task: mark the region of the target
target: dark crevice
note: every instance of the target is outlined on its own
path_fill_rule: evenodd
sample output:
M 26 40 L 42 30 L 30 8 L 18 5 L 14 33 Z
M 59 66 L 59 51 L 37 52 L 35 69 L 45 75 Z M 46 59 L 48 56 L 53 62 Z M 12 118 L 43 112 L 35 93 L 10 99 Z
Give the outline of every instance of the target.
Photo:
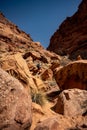
M 87 125 L 85 124 L 81 125 L 82 128 L 87 128 Z
M 57 90 L 59 91 L 50 92 L 52 93 L 47 93 L 48 98 L 49 97 L 53 97 L 52 98 L 57 96 L 63 91 L 61 90 Z
M 83 116 L 87 116 L 87 110 L 81 115 Z
M 4 130 L 5 128 L 9 128 L 10 124 L 6 124 L 1 126 L 0 125 L 0 130 Z
M 20 125 L 22 125 L 24 124 L 20 121 L 22 120 L 18 120 L 14 119 L 15 122 Z

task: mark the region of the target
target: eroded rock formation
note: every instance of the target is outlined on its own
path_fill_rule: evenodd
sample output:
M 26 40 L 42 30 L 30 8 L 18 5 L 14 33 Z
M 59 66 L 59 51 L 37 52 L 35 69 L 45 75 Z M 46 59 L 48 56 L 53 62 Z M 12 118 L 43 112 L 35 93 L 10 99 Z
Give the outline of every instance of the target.
M 87 60 L 79 60 L 81 61 L 76 61 L 69 64 L 63 67 L 59 68 L 55 71 L 55 78 L 57 82 L 60 87 L 61 90 L 68 89 L 77 88 L 87 90 L 87 68 L 86 70 L 87 64 Z
M 86 58 L 87 60 L 87 0 L 83 0 L 81 4 L 80 4 L 77 12 L 71 17 L 67 17 L 65 21 L 61 24 L 59 28 L 53 35 L 50 40 L 50 45 L 48 46 L 48 50 L 52 51 L 60 55 L 65 55 L 69 54 L 70 56 L 70 58 L 72 58 L 76 59 L 77 56 L 80 55 L 85 59 Z
M 64 90 L 58 97 L 57 103 L 54 107 L 54 110 L 58 113 L 71 117 L 74 117 L 80 115 L 80 116 L 84 115 L 87 111 L 87 91 L 78 89 L 67 89 L 69 90 Z
M 56 55 L 55 53 L 51 53 L 43 48 L 39 42 L 33 42 L 33 41 L 29 35 L 22 31 L 15 25 L 7 20 L 3 14 L 1 12 L 0 15 L 0 51 L 0 67 L 16 78 L 29 90 L 30 87 L 33 92 L 35 91 L 35 92 L 39 91 L 36 89 L 39 88 L 40 90 L 40 84 L 43 84 L 43 85 L 41 85 L 41 90 L 42 89 L 44 85 L 44 89 L 46 88 L 46 85 L 42 82 L 40 78 L 38 80 L 38 76 L 40 76 L 40 74 L 41 72 L 41 74 L 47 69 L 48 69 L 50 65 L 51 67 L 51 63 L 56 61 L 59 62 L 60 56 Z M 40 64 L 41 66 L 41 71 L 40 73 L 38 72 L 37 64 Z
M 13 130 L 11 129 L 16 130 L 22 130 L 29 129 L 31 125 L 32 121 L 31 110 L 31 98 L 29 94 L 18 80 L 14 78 L 7 73 L 1 69 L 0 70 L 0 130 Z
M 82 130 L 87 128 L 87 107 L 86 103 L 87 99 L 86 93 L 87 85 L 87 60 L 82 60 L 81 56 L 78 56 L 77 61 L 73 62 L 69 59 L 68 60 L 68 56 L 60 56 L 54 53 L 48 51 L 43 48 L 39 42 L 34 42 L 29 35 L 22 31 L 15 25 L 7 20 L 1 12 L 0 15 L 0 130 L 26 130 L 30 129 L 31 130 L 42 130 L 40 129 L 49 130 L 66 130 L 77 129 Z M 59 112 L 58 104 L 63 104 L 61 111 L 63 112 Z M 76 116 L 73 110 L 75 110 L 80 109 L 76 112 L 80 113 L 80 116 Z M 73 118 L 69 115 L 71 114 L 67 112 L 69 109 L 74 116 Z M 31 108 L 31 98 L 32 100 L 32 111 Z M 76 90 L 75 88 L 79 88 L 81 90 Z M 32 123 L 31 120 L 31 114 L 32 116 Z M 71 93 L 69 90 L 71 87 Z M 73 108 L 72 112 L 70 108 Z M 77 101 L 74 99 L 78 99 Z M 55 108 L 54 110 L 51 108 Z M 66 100 L 69 99 L 71 100 Z

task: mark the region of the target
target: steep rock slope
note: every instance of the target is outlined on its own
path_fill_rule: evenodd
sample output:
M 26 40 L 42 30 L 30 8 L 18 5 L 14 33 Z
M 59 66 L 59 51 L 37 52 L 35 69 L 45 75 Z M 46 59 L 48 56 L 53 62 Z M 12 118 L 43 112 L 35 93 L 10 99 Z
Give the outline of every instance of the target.
M 0 15 L 0 53 L 3 51 L 4 52 L 17 51 L 18 49 L 21 50 L 19 49 L 23 48 L 21 49 L 26 48 L 30 45 L 29 44 L 32 40 L 30 36 L 24 32 L 19 29 L 16 25 L 12 23 L 8 20 L 7 20 L 3 14 L 1 12 Z
M 69 54 L 70 56 L 70 58 L 74 58 L 74 59 L 79 55 L 80 55 L 84 58 L 87 58 L 87 0 L 83 0 L 81 4 L 80 4 L 77 12 L 71 17 L 67 17 L 65 21 L 61 24 L 59 28 L 53 35 L 50 40 L 50 43 L 47 49 L 61 55 L 64 55 Z
M 6 118 L 7 119 L 10 113 L 11 112 L 13 112 L 12 115 L 17 115 L 16 118 L 17 125 L 16 126 L 22 130 L 22 128 L 28 130 L 28 128 L 31 130 L 42 130 L 40 129 L 59 130 L 57 129 L 64 130 L 73 128 L 75 129 L 81 127 L 81 129 L 80 130 L 84 127 L 85 128 L 87 128 L 87 100 L 83 100 L 87 98 L 85 94 L 81 98 L 83 99 L 81 103 L 83 103 L 84 111 L 85 112 L 81 114 L 83 115 L 76 116 L 72 118 L 67 115 L 61 115 L 61 112 L 57 113 L 55 103 L 57 105 L 58 100 L 57 100 L 61 95 L 61 91 L 64 96 L 63 91 L 65 94 L 64 87 L 68 86 L 67 91 L 66 98 L 63 99 L 68 99 L 67 94 L 70 98 L 73 90 L 74 91 L 75 91 L 73 86 L 69 87 L 72 83 L 72 79 L 73 79 L 74 85 L 77 86 L 77 82 L 74 82 L 76 80 L 81 84 L 81 88 L 84 89 L 87 88 L 83 86 L 85 81 L 86 84 L 87 79 L 87 75 L 86 71 L 87 65 L 87 60 L 83 65 L 84 60 L 81 61 L 81 58 L 78 58 L 78 64 L 73 62 L 71 63 L 67 56 L 62 57 L 54 53 L 50 52 L 46 50 L 41 46 L 39 42 L 34 42 L 29 35 L 22 31 L 15 25 L 7 20 L 2 13 L 1 15 L 0 13 L 0 68 L 2 68 L 1 73 L 1 84 L 0 89 L 4 94 L 0 93 L 0 100 L 2 103 L 2 105 L 0 109 L 0 119 L 3 124 L 2 119 Z M 13 78 L 15 83 L 10 86 L 7 80 L 8 76 L 11 80 L 11 76 L 15 77 L 16 79 Z M 16 122 L 10 122 L 14 120 L 9 120 L 8 124 L 4 125 L 4 129 L 2 126 L 1 130 L 6 130 L 9 129 L 9 124 L 11 123 L 15 123 Z M 13 87 L 9 93 L 8 90 L 11 86 L 17 84 L 16 88 L 18 89 L 14 90 Z M 31 110 L 31 99 L 26 99 L 27 93 L 29 94 L 29 98 L 32 98 L 32 112 Z M 80 94 L 78 89 L 75 96 L 80 100 L 79 97 Z M 71 106 L 70 110 L 71 109 L 73 104 L 70 104 L 71 100 L 73 103 L 72 97 L 69 102 L 69 106 Z M 5 104 L 9 102 L 12 107 L 9 108 Z M 12 124 L 11 126 L 11 130 L 14 129 L 18 129 Z M 76 109 L 79 102 L 75 102 L 74 107 Z M 72 75 L 74 71 L 75 73 L 75 80 Z M 14 119 L 14 116 L 10 116 L 9 119 Z M 62 86 L 66 81 L 70 83 L 68 83 L 64 84 L 67 86 Z M 4 83 L 4 77 L 6 73 L 6 79 Z M 70 92 L 69 88 L 73 89 L 70 94 Z M 55 107 L 53 112 L 51 108 Z M 66 102 L 63 102 L 63 103 L 65 107 Z M 84 83 L 83 81 L 83 76 L 85 79 Z M 83 93 L 87 93 L 85 89 Z M 30 117 L 32 114 L 32 122 Z M 61 99 L 60 101 L 60 105 L 62 103 Z M 30 107 L 27 109 L 28 104 Z M 76 64 L 76 67 L 74 67 L 74 64 Z M 80 90 L 81 94 L 83 90 Z M 6 98 L 4 98 L 4 95 L 6 95 Z M 15 103 L 14 105 L 13 101 L 14 99 Z M 10 99 L 10 94 L 11 92 L 11 97 Z M 13 109 L 16 107 L 18 109 Z M 64 107 L 62 107 L 66 109 L 68 108 Z M 27 119 L 30 119 L 28 121 L 27 123 Z M 3 88 L 6 86 L 6 89 Z M 66 64 L 70 63 L 70 65 Z M 19 84 L 17 80 L 19 80 Z M 21 88 L 22 86 L 22 90 L 20 90 Z M 6 113 L 9 112 L 8 115 Z M 49 99 L 50 101 L 46 100 Z M 48 96 L 48 98 L 45 97 Z M 18 102 L 15 101 L 18 100 Z M 15 96 L 16 93 L 16 98 Z M 6 110 L 7 112 L 5 113 Z
M 43 48 L 39 42 L 35 42 L 31 39 L 30 35 L 27 34 L 21 30 L 14 24 L 7 19 L 5 17 L 1 12 L 0 15 L 0 67 L 19 80 L 20 80 L 23 85 L 29 89 L 29 88 L 33 89 L 34 92 L 34 89 L 36 93 L 38 87 L 39 89 L 43 88 L 46 89 L 46 85 L 48 87 L 50 83 L 47 82 L 45 85 L 45 80 L 43 84 L 40 74 L 41 74 L 49 68 L 53 63 L 57 62 L 59 63 L 60 56 L 56 55 L 55 53 L 51 53 Z M 40 65 L 40 72 L 37 71 L 39 71 L 38 64 Z M 51 81 L 56 83 L 51 77 Z

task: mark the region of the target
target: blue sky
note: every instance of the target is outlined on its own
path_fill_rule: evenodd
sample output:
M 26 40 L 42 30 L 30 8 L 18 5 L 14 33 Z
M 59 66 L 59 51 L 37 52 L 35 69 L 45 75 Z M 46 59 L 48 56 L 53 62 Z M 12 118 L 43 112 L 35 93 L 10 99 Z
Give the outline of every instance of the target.
M 17 25 L 22 30 L 31 35 L 31 36 L 34 41 L 38 41 L 41 42 L 42 46 L 47 47 L 50 41 L 50 38 L 53 34 L 59 27 L 59 26 L 63 21 L 65 18 L 71 16 L 77 11 L 78 7 L 82 0 L 0 0 L 0 9 L 8 19 Z

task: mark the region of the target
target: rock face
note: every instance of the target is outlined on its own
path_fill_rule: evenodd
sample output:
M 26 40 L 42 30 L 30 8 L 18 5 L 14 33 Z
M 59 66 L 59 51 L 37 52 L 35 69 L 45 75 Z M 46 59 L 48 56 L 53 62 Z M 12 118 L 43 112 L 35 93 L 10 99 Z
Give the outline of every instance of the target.
M 30 36 L 24 32 L 22 31 L 15 25 L 6 19 L 4 15 L 1 13 L 0 14 L 0 52 L 5 52 L 5 51 L 9 52 L 13 52 L 11 51 L 15 52 L 19 50 L 21 51 L 21 49 L 25 48 L 25 49 L 29 47 L 29 44 L 32 40 Z
M 47 69 L 49 70 L 44 70 L 46 71 L 42 73 L 41 78 L 44 80 L 52 80 L 53 76 L 53 73 L 51 69 Z
M 58 113 L 62 114 L 66 116 L 73 117 L 80 115 L 80 116 L 85 115 L 83 114 L 87 112 L 87 91 L 78 89 L 67 89 L 69 90 L 64 90 L 58 97 L 57 103 L 54 107 L 54 110 Z
M 86 93 L 87 87 L 87 60 L 82 60 L 80 54 L 77 58 L 78 61 L 73 62 L 66 56 L 60 56 L 52 52 L 47 51 L 41 46 L 39 42 L 34 42 L 29 35 L 22 31 L 15 25 L 7 20 L 1 12 L 0 14 L 0 130 L 57 130 L 72 130 L 70 129 L 81 130 L 87 128 L 87 91 Z M 60 111 L 59 106 L 62 106 Z M 83 13 L 81 17 L 83 19 Z M 30 102 L 32 97 L 32 103 Z M 81 90 L 74 89 L 78 88 Z M 72 89 L 71 91 L 68 89 Z M 83 45 L 82 48 L 83 51 Z M 31 94 L 31 99 L 30 97 Z M 50 108 L 55 108 L 53 109 Z M 31 118 L 32 115 L 32 120 Z
M 0 70 L 0 130 L 26 130 L 24 129 L 28 130 L 30 128 L 31 124 L 31 99 L 29 94 L 24 88 L 18 80 L 12 77 L 4 71 L 1 68 Z
M 77 12 L 71 17 L 67 17 L 65 21 L 61 24 L 59 28 L 53 35 L 50 40 L 50 44 L 47 49 L 56 53 L 60 55 L 64 55 L 69 54 L 71 59 L 74 58 L 75 60 L 77 56 L 80 55 L 81 55 L 82 58 L 87 58 L 87 0 L 83 0 L 81 4 L 80 4 Z
M 64 130 L 70 127 L 71 127 L 71 125 L 68 121 L 68 120 L 65 119 L 59 116 L 60 117 L 57 116 L 53 116 L 55 117 L 49 118 L 38 124 L 36 128 L 33 130 Z M 69 121 L 70 121 L 70 120 L 69 119 Z M 63 123 L 62 124 L 62 122 L 63 122 Z
M 43 62 L 43 63 L 47 63 L 54 59 L 56 60 L 59 59 L 59 56 L 53 53 L 51 53 L 44 49 L 39 42 L 33 42 L 33 41 L 30 36 L 31 35 L 27 34 L 21 30 L 14 24 L 10 22 L 10 21 L 6 19 L 4 15 L 1 12 L 0 15 L 0 54 L 4 54 L 3 53 L 7 55 L 8 54 L 14 54 L 18 52 L 22 53 L 23 54 L 23 58 L 26 60 L 31 57 L 32 57 L 34 63 L 35 60 L 39 60 Z
M 55 78 L 61 90 L 68 89 L 77 88 L 87 90 L 87 68 L 86 70 L 87 66 L 87 60 L 78 60 L 80 61 L 76 61 L 69 64 L 63 67 L 59 68 L 55 71 Z
M 8 73 L 20 81 L 26 89 L 30 91 L 30 89 L 37 91 L 37 89 L 32 78 L 33 78 L 29 70 L 26 62 L 23 58 L 21 53 L 19 53 L 12 55 L 8 55 L 4 57 L 0 60 L 1 62 L 1 68 L 8 72 Z
M 30 36 L 21 30 L 15 25 L 5 18 L 5 17 L 1 12 L 0 15 L 0 67 L 6 71 L 11 75 L 18 79 L 24 86 L 24 87 L 32 89 L 33 93 L 34 91 L 36 92 L 38 87 L 39 89 L 40 87 L 40 83 L 41 83 L 41 89 L 44 85 L 46 87 L 43 82 L 42 82 L 40 78 L 39 78 L 40 79 L 37 78 L 38 74 L 39 76 L 40 77 L 40 74 L 41 73 L 47 69 L 52 64 L 50 63 L 57 60 L 58 62 L 60 56 L 59 56 L 53 53 L 51 53 L 43 48 L 39 42 L 33 42 L 33 41 Z M 37 64 L 41 64 L 41 72 L 39 73 L 38 72 Z M 41 82 L 37 84 L 36 84 L 38 81 Z

